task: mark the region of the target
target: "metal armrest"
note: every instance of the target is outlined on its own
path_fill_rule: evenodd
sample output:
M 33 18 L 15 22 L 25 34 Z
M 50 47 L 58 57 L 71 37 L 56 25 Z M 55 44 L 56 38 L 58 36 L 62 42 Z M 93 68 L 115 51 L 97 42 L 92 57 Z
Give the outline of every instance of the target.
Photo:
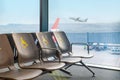
M 76 44 L 83 45 L 87 45 L 88 47 L 88 43 L 71 43 L 71 45 Z
M 54 50 L 58 51 L 56 52 L 56 56 L 59 58 L 59 62 L 61 62 L 61 51 L 59 49 L 53 48 L 40 48 L 43 49 Z
M 86 45 L 87 47 L 88 55 L 90 53 L 89 48 L 89 44 L 87 43 L 71 43 L 71 52 L 72 50 L 72 45 L 75 44 L 82 45 Z

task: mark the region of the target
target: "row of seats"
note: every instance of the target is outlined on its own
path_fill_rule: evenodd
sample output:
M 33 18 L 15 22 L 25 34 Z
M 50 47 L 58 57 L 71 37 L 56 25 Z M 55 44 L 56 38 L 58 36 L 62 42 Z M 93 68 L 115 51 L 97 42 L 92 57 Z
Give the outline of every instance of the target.
M 18 62 L 17 62 L 20 69 L 16 68 L 14 65 L 14 56 L 10 43 L 11 43 L 8 39 L 8 37 L 4 34 L 0 34 L 0 69 L 7 68 L 9 69 L 9 71 L 3 72 L 0 73 L 0 79 L 6 79 L 10 80 L 13 79 L 13 80 L 17 79 L 21 80 L 32 79 L 36 77 L 45 73 L 51 72 L 55 70 L 59 70 L 64 72 L 71 76 L 72 74 L 65 69 L 68 69 L 70 66 L 75 65 L 79 65 L 75 63 L 80 63 L 84 66 L 90 71 L 94 74 L 93 75 L 94 77 L 95 73 L 85 65 L 82 61 L 83 56 L 72 56 L 71 52 L 72 54 L 71 46 L 67 37 L 63 31 L 59 31 L 59 32 L 42 32 L 36 33 L 36 36 L 39 43 L 39 45 L 38 47 L 35 43 L 35 41 L 31 33 L 13 33 L 12 36 L 15 46 L 17 50 L 16 53 L 17 51 L 18 58 Z M 63 56 L 61 55 L 65 53 L 68 53 L 68 56 Z M 88 56 L 86 57 L 90 57 L 92 56 Z M 52 34 L 54 33 L 54 35 Z

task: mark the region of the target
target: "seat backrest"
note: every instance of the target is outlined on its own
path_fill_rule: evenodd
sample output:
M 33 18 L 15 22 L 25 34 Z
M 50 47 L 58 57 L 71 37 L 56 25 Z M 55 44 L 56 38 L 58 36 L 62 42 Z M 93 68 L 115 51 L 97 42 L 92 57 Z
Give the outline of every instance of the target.
M 53 33 L 57 42 L 58 46 L 60 49 L 62 53 L 66 53 L 70 51 L 71 51 L 71 45 L 65 33 L 66 32 L 60 31 L 57 31 L 53 32 Z
M 39 50 L 36 45 L 35 46 L 34 40 L 31 34 L 29 33 L 13 33 L 12 36 L 16 46 L 18 53 L 18 62 L 21 63 L 25 63 L 37 60 L 38 58 L 39 60 Z
M 14 66 L 14 57 L 13 52 L 7 37 L 5 34 L 0 34 L 0 69 L 3 68 L 9 68 L 13 66 Z
M 36 33 L 36 35 L 38 39 L 40 46 L 42 50 L 42 57 L 52 57 L 56 56 L 56 50 L 53 50 L 56 49 L 57 49 L 55 44 L 52 38 L 52 36 L 51 32 L 38 32 L 40 33 Z M 49 49 L 44 49 L 45 48 L 49 48 Z M 55 49 L 51 49 L 50 49 L 51 48 L 53 48 Z

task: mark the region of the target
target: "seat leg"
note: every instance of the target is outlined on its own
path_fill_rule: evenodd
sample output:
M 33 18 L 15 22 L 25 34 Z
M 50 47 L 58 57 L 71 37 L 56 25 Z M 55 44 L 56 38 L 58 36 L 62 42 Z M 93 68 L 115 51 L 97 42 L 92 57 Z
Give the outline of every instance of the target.
M 73 75 L 69 72 L 63 69 L 60 69 L 60 71 L 61 71 L 71 76 Z
M 47 73 L 52 73 L 52 71 L 45 71 L 47 70 L 43 71 L 41 75 L 43 75 Z
M 68 66 L 64 68 L 65 70 L 69 68 L 70 67 L 76 63 L 72 63 L 74 64 L 69 64 Z
M 86 68 L 93 74 L 93 77 L 95 77 L 95 73 L 87 66 L 82 62 L 82 60 L 79 62 Z

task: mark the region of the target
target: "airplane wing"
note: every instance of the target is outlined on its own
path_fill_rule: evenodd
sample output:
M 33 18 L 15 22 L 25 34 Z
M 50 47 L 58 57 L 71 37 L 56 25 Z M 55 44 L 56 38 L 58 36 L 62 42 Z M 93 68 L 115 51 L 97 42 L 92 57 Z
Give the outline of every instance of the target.
M 80 19 L 76 21 L 83 22 L 87 22 L 88 18 L 81 20 Z
M 76 18 L 71 17 L 68 19 L 76 20 Z
M 85 22 L 87 22 L 88 18 L 87 19 L 86 17 Z

